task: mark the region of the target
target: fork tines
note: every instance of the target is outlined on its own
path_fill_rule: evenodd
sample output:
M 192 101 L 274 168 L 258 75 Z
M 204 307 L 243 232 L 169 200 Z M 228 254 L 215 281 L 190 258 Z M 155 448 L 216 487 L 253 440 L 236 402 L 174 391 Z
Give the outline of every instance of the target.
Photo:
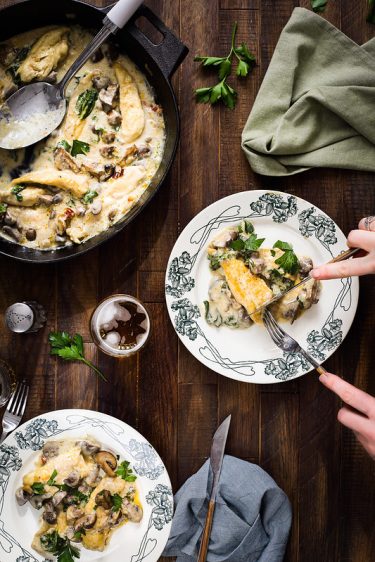
M 23 382 L 17 384 L 16 388 L 7 406 L 6 411 L 15 416 L 23 416 L 25 409 L 27 401 L 29 389 L 28 385 Z

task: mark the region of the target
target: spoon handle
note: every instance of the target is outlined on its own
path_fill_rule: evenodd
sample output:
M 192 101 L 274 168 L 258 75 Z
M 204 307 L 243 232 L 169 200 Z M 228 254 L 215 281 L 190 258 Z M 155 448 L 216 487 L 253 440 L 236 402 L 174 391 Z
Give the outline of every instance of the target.
M 105 41 L 109 35 L 114 34 L 125 25 L 142 3 L 142 0 L 119 0 L 113 8 L 108 13 L 103 22 L 103 27 L 81 53 L 73 63 L 57 86 L 60 98 L 63 98 L 66 86 L 73 77 L 87 61 L 99 48 Z

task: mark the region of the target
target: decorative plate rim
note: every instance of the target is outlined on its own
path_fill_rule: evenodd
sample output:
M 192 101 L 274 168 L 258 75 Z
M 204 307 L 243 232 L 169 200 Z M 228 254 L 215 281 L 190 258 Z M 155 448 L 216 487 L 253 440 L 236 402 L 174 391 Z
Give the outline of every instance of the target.
M 7 437 L 0 446 L 0 530 L 0 552 L 6 557 L 4 562 L 40 562 L 44 559 L 32 549 L 30 544 L 22 544 L 23 540 L 12 535 L 10 531 L 9 515 L 12 504 L 6 501 L 7 490 L 12 495 L 12 485 L 17 478 L 24 462 L 28 462 L 31 454 L 36 454 L 43 446 L 45 440 L 54 438 L 62 433 L 72 431 L 76 432 L 80 427 L 86 428 L 82 433 L 95 435 L 95 427 L 105 432 L 112 447 L 116 449 L 116 442 L 131 463 L 133 470 L 142 481 L 141 490 L 143 499 L 144 518 L 143 535 L 134 541 L 134 553 L 129 552 L 129 562 L 156 562 L 162 554 L 170 534 L 174 507 L 172 486 L 167 470 L 160 456 L 146 438 L 134 428 L 125 422 L 107 414 L 93 410 L 77 409 L 62 409 L 44 413 L 34 417 L 22 424 Z M 109 562 L 118 557 L 118 551 L 104 551 L 98 560 Z M 86 549 L 81 549 L 81 560 L 85 560 Z M 4 507 L 8 514 L 8 518 L 3 515 Z
M 210 369 L 226 377 L 245 382 L 259 384 L 273 384 L 299 377 L 314 369 L 300 354 L 280 353 L 280 357 L 258 361 L 236 361 L 222 355 L 205 333 L 200 321 L 202 316 L 198 307 L 202 304 L 189 299 L 188 293 L 195 287 L 194 274 L 197 270 L 198 258 L 205 249 L 213 231 L 217 232 L 227 224 L 232 224 L 244 218 L 253 218 L 268 217 L 275 223 L 285 223 L 291 219 L 297 221 L 296 230 L 306 239 L 314 236 L 327 252 L 327 260 L 344 249 L 343 245 L 346 238 L 337 224 L 321 209 L 304 199 L 290 193 L 272 190 L 248 190 L 229 195 L 207 206 L 194 216 L 180 233 L 169 256 L 165 278 L 165 297 L 170 320 L 181 341 L 195 358 Z M 359 294 L 358 276 L 346 279 L 336 280 L 337 285 L 341 283 L 332 312 L 325 320 L 320 330 L 311 330 L 304 346 L 320 364 L 330 357 L 342 343 L 350 329 L 357 309 Z M 256 374 L 254 367 L 262 362 L 264 370 L 263 376 Z M 248 196 L 246 214 L 242 208 L 245 204 L 240 200 Z M 343 318 L 337 318 L 335 313 L 341 308 L 344 312 Z M 194 342 L 198 339 L 203 346 L 199 347 Z M 333 246 L 340 245 L 332 252 Z M 349 300 L 349 306 L 344 303 Z M 341 239 L 340 243 L 336 235 Z

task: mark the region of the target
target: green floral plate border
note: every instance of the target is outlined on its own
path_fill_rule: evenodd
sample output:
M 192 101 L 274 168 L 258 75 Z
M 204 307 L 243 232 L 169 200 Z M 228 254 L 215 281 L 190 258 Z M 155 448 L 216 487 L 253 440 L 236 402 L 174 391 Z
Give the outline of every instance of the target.
M 324 263 L 346 248 L 346 238 L 334 221 L 318 208 L 302 199 L 286 193 L 255 190 L 235 194 L 217 201 L 202 211 L 188 224 L 179 237 L 172 251 L 167 267 L 165 289 L 168 312 L 176 332 L 189 351 L 201 362 L 218 373 L 233 379 L 254 383 L 278 383 L 300 376 L 312 370 L 312 366 L 298 353 L 282 353 L 272 343 L 263 327 L 253 326 L 246 330 L 236 330 L 226 327 L 216 328 L 208 325 L 204 318 L 203 301 L 207 293 L 209 273 L 206 249 L 209 242 L 221 228 L 238 223 L 245 218 L 251 220 L 260 236 L 268 236 L 266 243 L 278 239 L 292 241 L 298 252 L 313 256 L 315 263 Z M 318 362 L 323 362 L 337 349 L 350 329 L 357 307 L 359 291 L 358 278 L 324 281 L 320 302 L 307 311 L 291 326 L 286 323 L 285 327 Z
M 87 410 L 72 409 L 51 412 L 35 418 L 22 425 L 0 445 L 0 562 L 40 562 L 44 559 L 31 549 L 32 538 L 38 527 L 38 515 L 27 505 L 20 507 L 15 502 L 15 490 L 21 485 L 23 475 L 32 469 L 37 453 L 48 439 L 73 438 L 91 435 L 125 459 L 129 460 L 134 471 L 137 475 L 137 481 L 144 512 L 143 520 L 138 524 L 128 523 L 115 533 L 106 551 L 102 553 L 89 551 L 82 548 L 80 561 L 123 562 L 156 562 L 160 557 L 169 537 L 173 513 L 173 496 L 170 480 L 165 467 L 157 453 L 144 437 L 127 424 L 108 415 Z

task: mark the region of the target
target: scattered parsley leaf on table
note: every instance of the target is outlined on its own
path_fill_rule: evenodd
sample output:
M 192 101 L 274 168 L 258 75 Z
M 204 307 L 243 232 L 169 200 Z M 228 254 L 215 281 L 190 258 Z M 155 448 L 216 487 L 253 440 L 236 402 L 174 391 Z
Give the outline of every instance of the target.
M 231 75 L 233 64 L 233 56 L 237 59 L 236 75 L 239 77 L 246 77 L 255 64 L 255 58 L 245 43 L 235 48 L 235 41 L 237 30 L 237 22 L 235 22 L 233 27 L 232 34 L 231 49 L 228 55 L 224 57 L 210 56 L 196 56 L 194 60 L 201 63 L 203 67 L 214 67 L 218 69 L 218 76 L 220 81 L 216 85 L 209 87 L 203 87 L 195 90 L 196 101 L 200 103 L 207 103 L 214 104 L 221 100 L 229 109 L 234 109 L 237 97 L 237 92 L 227 82 L 227 78 Z
M 60 332 L 51 332 L 48 337 L 51 348 L 50 354 L 58 356 L 65 360 L 72 361 L 81 361 L 94 370 L 97 375 L 105 381 L 107 380 L 101 371 L 91 362 L 84 357 L 84 353 L 83 340 L 81 334 L 76 334 L 72 337 L 67 332 L 64 331 Z
M 325 9 L 328 2 L 328 0 L 311 0 L 311 7 L 312 7 L 314 12 L 324 12 Z

